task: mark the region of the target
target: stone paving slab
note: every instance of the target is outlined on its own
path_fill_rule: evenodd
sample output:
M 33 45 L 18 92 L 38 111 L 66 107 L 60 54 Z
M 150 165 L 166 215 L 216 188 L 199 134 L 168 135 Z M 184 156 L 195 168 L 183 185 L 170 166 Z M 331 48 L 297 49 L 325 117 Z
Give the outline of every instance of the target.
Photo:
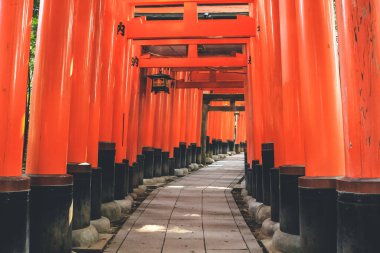
M 256 253 L 263 252 L 241 215 L 231 193 L 233 187 L 243 175 L 243 155 L 236 155 L 225 159 L 172 182 L 165 187 L 155 189 L 125 223 L 119 231 L 105 252 L 111 253 L 187 253 Z

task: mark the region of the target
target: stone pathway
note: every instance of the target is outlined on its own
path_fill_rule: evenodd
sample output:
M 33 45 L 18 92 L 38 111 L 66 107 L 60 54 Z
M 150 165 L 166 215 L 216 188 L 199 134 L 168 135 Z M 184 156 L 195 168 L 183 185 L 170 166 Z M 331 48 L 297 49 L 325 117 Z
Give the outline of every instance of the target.
M 237 155 L 225 159 L 175 181 L 162 188 L 155 189 L 132 215 L 123 226 L 105 252 L 114 253 L 203 253 L 254 253 L 263 252 L 241 215 L 231 193 L 232 188 L 243 175 L 243 155 Z

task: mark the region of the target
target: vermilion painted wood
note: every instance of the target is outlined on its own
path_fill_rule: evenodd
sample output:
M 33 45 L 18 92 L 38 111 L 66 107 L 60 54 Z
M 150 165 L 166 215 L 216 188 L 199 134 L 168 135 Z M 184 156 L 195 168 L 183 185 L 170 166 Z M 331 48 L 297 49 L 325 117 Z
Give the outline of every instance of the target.
M 343 145 L 343 129 L 341 96 L 338 79 L 337 67 L 335 58 L 336 54 L 334 47 L 336 38 L 334 34 L 335 25 L 333 21 L 334 11 L 332 6 L 324 1 L 318 1 L 296 0 L 296 8 L 298 17 L 297 21 L 299 53 L 301 89 L 301 101 L 302 119 L 305 139 L 306 171 L 306 176 L 341 176 L 345 174 L 344 148 Z
M 252 131 L 247 131 L 247 160 L 251 161 L 255 159 L 260 161 L 261 157 L 254 152 L 260 148 L 258 144 L 261 142 L 261 138 L 262 132 L 257 130 L 257 126 L 262 125 L 261 111 L 261 96 L 259 88 L 260 82 L 256 78 L 255 74 L 260 74 L 254 72 L 257 64 L 260 59 L 256 56 L 253 48 L 254 42 L 252 38 L 251 38 L 247 48 L 248 55 L 251 57 L 251 64 L 248 64 L 247 69 L 247 78 L 244 89 L 244 93 L 246 104 L 247 118 L 246 123 L 249 129 L 252 128 Z
M 92 56 L 90 60 L 90 68 L 91 78 L 90 89 L 89 112 L 89 117 L 87 151 L 87 161 L 91 164 L 93 168 L 98 168 L 98 146 L 99 140 L 100 118 L 100 82 L 99 77 L 100 61 L 101 43 L 100 30 L 101 6 L 100 1 L 93 1 L 94 7 L 93 6 L 94 12 L 94 27 L 92 35 L 94 38 L 94 43 L 92 47 Z
M 106 1 L 102 1 L 102 7 L 101 12 L 102 16 L 101 23 L 101 55 L 100 70 L 101 93 L 100 106 L 100 141 L 105 142 L 112 142 L 113 117 L 114 97 L 114 89 L 115 83 L 113 63 L 114 65 L 114 54 L 113 54 L 115 43 L 115 36 L 117 31 L 116 26 L 116 18 L 115 14 L 116 10 L 116 0 L 108 0 Z
M 127 39 L 121 33 L 114 33 L 114 38 L 113 65 L 112 65 L 115 83 L 114 82 L 113 109 L 112 140 L 116 145 L 116 154 L 115 161 L 120 164 L 126 156 L 125 149 L 126 144 L 124 141 L 124 126 L 127 122 L 125 112 L 126 87 L 127 81 L 127 64 L 130 57 L 128 47 Z M 129 10 L 129 5 L 123 0 L 116 0 L 116 8 L 114 13 L 115 17 L 115 30 L 122 22 L 123 24 L 128 20 Z
M 150 46 L 165 45 L 199 45 L 208 44 L 212 45 L 227 44 L 225 45 L 234 44 L 244 44 L 242 45 L 249 43 L 249 39 L 247 38 L 207 38 L 187 39 L 174 38 L 170 39 L 166 39 L 144 40 L 133 40 L 134 45 Z
M 282 129 L 283 127 L 282 135 L 284 147 L 284 157 L 283 164 L 299 164 L 301 165 L 305 163 L 304 139 L 301 119 L 300 96 L 300 92 L 301 84 L 300 80 L 299 59 L 297 35 L 297 24 L 296 20 L 297 16 L 294 0 L 282 0 L 280 3 L 280 19 L 281 41 L 282 80 L 283 118 Z
M 89 128 L 90 104 L 91 78 L 91 61 L 93 51 L 92 48 L 94 44 L 94 37 L 93 35 L 95 31 L 94 22 L 96 13 L 94 11 L 94 0 L 74 0 L 74 12 L 72 45 L 72 64 L 71 85 L 70 122 L 68 154 L 68 163 L 82 163 L 87 162 L 87 154 L 88 136 L 87 132 Z
M 136 67 L 131 67 L 131 73 L 130 82 L 132 86 L 131 92 L 130 109 L 129 117 L 128 121 L 127 148 L 127 158 L 130 163 L 136 162 L 137 157 L 138 153 L 138 144 L 139 128 L 144 127 L 139 123 L 140 105 L 140 68 Z M 141 47 L 132 47 L 132 55 L 135 57 L 139 57 L 141 54 Z
M 33 0 L 19 0 L 15 1 L 3 1 L 0 5 L 0 56 L 0 91 L 0 169 L 0 176 L 21 176 L 23 146 L 25 121 L 25 108 L 29 52 L 31 19 L 33 4 Z
M 149 5 L 162 5 L 171 4 L 169 5 L 183 4 L 189 2 L 195 2 L 201 4 L 224 4 L 245 3 L 253 3 L 256 1 L 252 0 L 127 0 L 128 3 L 132 5 L 140 6 Z
M 36 51 L 35 70 L 33 80 L 33 86 L 31 102 L 31 112 L 27 161 L 27 174 L 66 174 L 68 141 L 69 137 L 70 97 L 71 93 L 70 84 L 70 78 L 73 69 L 71 52 L 72 48 L 72 27 L 74 2 L 71 0 L 66 1 L 45 1 L 41 4 L 40 9 L 37 46 Z
M 346 176 L 357 178 L 376 178 L 380 177 L 379 165 L 380 121 L 380 86 L 380 71 L 379 67 L 380 51 L 380 41 L 377 39 L 380 35 L 380 5 L 378 1 L 366 0 L 360 0 L 355 2 L 343 0 L 337 1 L 337 18 L 338 18 L 340 69 L 342 96 L 344 117 Z

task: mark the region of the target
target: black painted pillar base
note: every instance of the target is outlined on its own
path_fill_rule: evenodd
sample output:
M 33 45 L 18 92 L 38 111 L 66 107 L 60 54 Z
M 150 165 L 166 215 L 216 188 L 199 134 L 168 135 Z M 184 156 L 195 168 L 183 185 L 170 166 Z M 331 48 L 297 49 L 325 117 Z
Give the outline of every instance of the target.
M 201 159 L 202 159 L 201 147 L 196 147 L 196 162 L 197 164 L 201 164 L 202 163 Z
M 256 174 L 256 201 L 262 203 L 263 201 L 263 169 L 261 164 L 257 164 L 254 169 Z
M 301 248 L 301 252 L 320 253 L 318 252 L 329 253 L 337 252 L 337 220 L 336 216 L 337 204 L 336 199 L 337 195 L 336 190 L 336 178 L 310 177 L 301 177 L 299 180 L 299 210 L 300 226 Z
M 227 151 L 233 152 L 234 150 L 234 141 L 232 140 L 228 140 L 228 144 L 229 150 Z
M 134 189 L 139 187 L 139 168 L 138 163 L 133 163 L 132 168 L 132 191 L 130 192 L 133 192 L 133 188 Z
M 227 154 L 228 152 L 228 142 L 224 142 L 220 143 L 222 144 L 222 154 Z
M 259 161 L 257 160 L 252 160 L 252 168 L 251 185 L 252 185 L 251 190 L 252 191 L 251 196 L 254 198 L 256 198 L 256 172 L 255 168 L 259 163 Z
M 136 167 L 135 163 L 134 163 L 128 167 L 128 194 L 131 193 L 133 193 L 134 186 L 133 185 L 133 181 L 134 167 Z
M 240 154 L 240 144 L 235 144 L 235 150 L 236 154 Z
M 212 155 L 218 155 L 218 144 L 216 139 L 212 139 Z
M 75 230 L 86 228 L 90 225 L 91 213 L 91 179 L 92 173 L 90 164 L 67 164 L 67 173 L 73 176 L 73 210 L 72 229 Z
M 191 156 L 191 163 L 196 163 L 197 157 L 196 158 L 197 152 L 197 150 L 196 143 L 191 143 L 191 153 L 192 151 Z
M 192 154 L 192 149 L 191 145 L 189 145 L 186 151 L 186 167 L 187 167 L 191 164 Z
M 98 158 L 98 163 L 102 170 L 102 202 L 105 203 L 110 202 L 114 200 L 115 177 L 115 158 L 116 152 L 115 147 L 115 143 L 101 142 L 99 143 Z
M 299 214 L 299 193 L 298 182 L 299 178 L 305 175 L 305 166 L 296 166 L 290 165 L 288 166 L 280 166 L 280 176 L 279 180 L 280 194 L 279 198 L 280 204 L 280 228 L 282 232 L 289 234 L 296 235 L 300 235 Z
M 181 160 L 180 149 L 179 147 L 175 147 L 174 150 L 173 155 L 174 153 L 174 168 L 176 169 L 180 169 L 181 167 Z
M 101 206 L 102 202 L 101 198 L 102 186 L 102 169 L 100 168 L 92 168 L 91 189 L 91 220 L 96 220 L 101 218 Z
M 169 158 L 169 174 L 170 176 L 174 176 L 175 172 L 175 158 Z
M 144 174 L 145 164 L 145 156 L 143 155 L 138 155 L 137 158 L 139 174 L 139 185 L 143 185 Z
M 248 163 L 247 165 L 248 167 L 246 177 L 247 191 L 249 196 L 253 195 L 252 194 L 252 170 L 249 165 Z
M 127 178 L 126 173 L 127 175 L 127 165 L 124 163 L 116 163 L 115 166 L 115 194 L 114 199 L 117 200 L 123 200 L 127 194 L 127 190 L 126 192 L 127 186 Z
M 28 252 L 29 246 L 29 205 L 30 181 L 28 177 L 0 177 L 0 222 L 1 226 L 0 233 L 0 252 L 8 253 L 19 253 Z
M 154 150 L 154 177 L 161 177 L 162 175 L 162 149 L 156 148 Z
M 280 192 L 279 185 L 279 171 L 281 171 L 277 168 L 274 168 L 270 169 L 270 186 L 271 192 L 270 190 L 271 198 L 270 196 L 271 202 L 271 220 L 274 222 L 279 222 L 279 207 L 280 203 L 279 198 L 279 190 Z
M 71 175 L 30 175 L 31 181 L 30 204 L 30 253 L 46 253 L 50 252 L 71 253 L 72 241 L 71 243 L 72 230 L 70 217 L 72 217 L 71 209 L 73 197 L 73 179 Z
M 340 253 L 379 252 L 380 250 L 379 230 L 380 226 L 380 179 L 378 178 L 369 179 L 347 178 L 337 179 L 338 202 L 337 211 L 337 252 Z
M 249 182 L 248 178 L 248 174 L 249 166 L 250 166 L 245 160 L 244 167 L 244 171 L 245 179 L 246 185 L 245 183 L 245 188 L 247 191 L 248 192 L 250 180 Z
M 162 176 L 168 176 L 169 174 L 169 152 L 162 152 Z
M 125 182 L 124 187 L 125 196 L 127 196 L 129 193 L 129 160 L 125 159 L 124 158 L 123 162 L 125 165 L 125 171 L 124 178 Z
M 218 148 L 217 155 L 220 154 L 222 154 L 223 150 L 222 152 L 223 147 L 221 146 L 223 146 L 222 141 L 223 140 L 219 139 L 217 141 Z
M 187 151 L 186 147 L 186 143 L 184 142 L 180 142 L 179 149 L 180 147 L 180 168 L 184 168 L 188 167 L 185 165 L 187 164 L 186 161 L 186 153 L 187 155 L 186 149 Z
M 144 171 L 144 179 L 149 179 L 153 178 L 154 174 L 154 152 L 153 148 L 149 147 L 143 147 L 143 148 L 142 152 L 145 157 L 144 166 L 145 164 Z
M 263 203 L 268 206 L 270 205 L 270 169 L 275 167 L 274 166 L 274 144 L 272 143 L 263 143 L 262 146 L 262 158 L 263 178 Z

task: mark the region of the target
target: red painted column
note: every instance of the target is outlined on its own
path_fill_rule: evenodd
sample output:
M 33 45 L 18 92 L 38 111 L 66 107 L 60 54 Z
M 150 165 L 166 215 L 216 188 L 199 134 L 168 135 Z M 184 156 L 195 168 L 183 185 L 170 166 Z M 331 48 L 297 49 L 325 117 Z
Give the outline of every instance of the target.
M 73 1 L 58 1 L 46 0 L 41 2 L 38 29 L 35 68 L 33 83 L 29 137 L 26 172 L 31 176 L 30 215 L 30 252 L 71 252 L 71 220 L 67 218 L 73 214 L 70 208 L 72 202 L 72 177 L 66 174 L 67 157 L 68 151 L 71 85 L 70 80 L 74 68 L 71 54 L 72 44 Z M 61 194 L 56 194 L 58 188 Z
M 300 88 L 301 104 L 301 112 L 305 139 L 306 177 L 300 178 L 299 187 L 301 251 L 306 252 L 336 252 L 336 200 L 335 177 L 344 175 L 345 169 L 343 138 L 342 106 L 337 67 L 336 37 L 334 33 L 335 26 L 334 21 L 334 10 L 331 1 L 318 1 L 296 0 L 297 18 L 297 32 L 299 51 L 301 90 Z
M 91 68 L 92 46 L 94 43 L 93 28 L 94 30 L 94 0 L 87 0 L 83 1 L 74 1 L 74 11 L 72 49 L 72 64 L 71 85 L 70 122 L 68 156 L 68 163 L 78 163 L 76 164 L 87 162 L 87 152 L 88 138 L 87 133 L 89 126 L 90 97 L 91 81 Z
M 380 91 L 379 87 L 380 79 L 379 61 L 380 57 L 380 43 L 378 39 L 380 35 L 380 5 L 379 1 L 367 0 L 352 1 L 341 0 L 337 2 L 337 14 L 339 37 L 340 72 L 343 107 L 346 173 L 346 177 L 338 181 L 338 225 L 337 252 L 350 252 L 354 249 L 359 252 L 376 252 L 380 246 L 376 236 L 380 221 L 378 215 L 380 208 L 379 202 L 380 198 L 380 172 L 378 168 L 379 161 L 380 125 L 379 113 L 380 109 Z
M 129 12 L 129 6 L 127 2 L 122 0 L 117 0 L 116 4 L 115 15 L 116 21 L 114 27 L 116 31 L 113 38 L 114 42 L 113 61 L 113 71 L 115 83 L 114 83 L 113 106 L 112 140 L 116 145 L 116 153 L 115 162 L 121 164 L 126 155 L 125 150 L 126 145 L 125 140 L 124 126 L 127 120 L 125 117 L 125 102 L 127 86 L 127 71 L 128 55 L 128 45 L 127 40 L 125 37 L 127 31 L 125 29 L 125 22 L 128 18 Z
M 25 252 L 29 247 L 29 233 L 28 229 L 29 225 L 29 212 L 28 199 L 30 187 L 30 180 L 26 177 L 21 177 L 22 173 L 22 161 L 24 134 L 25 118 L 25 105 L 27 93 L 28 64 L 30 41 L 31 20 L 33 5 L 33 1 L 29 0 L 20 0 L 16 1 L 1 1 L 0 6 L 0 81 L 0 170 L 0 198 L 7 200 L 0 203 L 0 224 L 2 224 L 2 228 L 0 232 L 0 252 Z
M 72 54 L 71 65 L 72 63 L 71 85 L 70 118 L 67 173 L 73 176 L 74 185 L 73 190 L 73 212 L 72 229 L 84 231 L 88 233 L 94 230 L 89 229 L 91 213 L 91 180 L 92 176 L 91 165 L 87 163 L 87 153 L 89 120 L 91 79 L 91 71 L 92 46 L 94 43 L 94 21 L 95 17 L 94 8 L 94 0 L 74 0 L 74 11 L 72 49 Z M 82 245 L 75 236 L 72 241 L 73 246 Z M 95 239 L 88 242 L 88 244 L 95 243 Z M 83 233 L 78 231 L 76 233 Z

